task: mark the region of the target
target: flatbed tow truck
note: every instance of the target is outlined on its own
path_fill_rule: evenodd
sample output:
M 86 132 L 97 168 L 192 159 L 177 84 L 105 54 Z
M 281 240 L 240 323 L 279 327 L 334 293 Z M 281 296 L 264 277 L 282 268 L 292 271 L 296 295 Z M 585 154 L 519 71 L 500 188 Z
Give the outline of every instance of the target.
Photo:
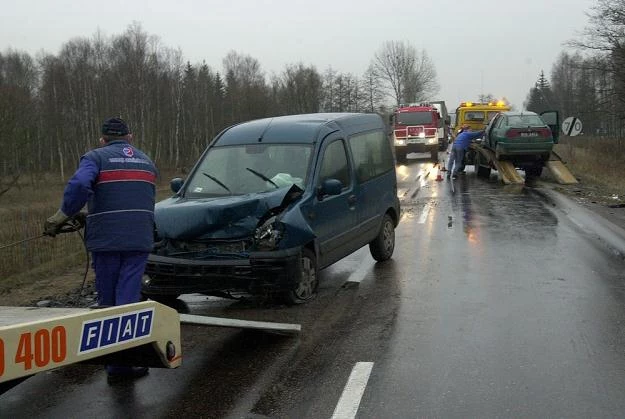
M 516 169 L 515 162 L 508 159 L 497 159 L 495 152 L 484 145 L 480 140 L 476 140 L 470 146 L 466 156 L 466 165 L 474 165 L 477 176 L 486 177 L 490 176 L 491 170 L 497 170 L 501 181 L 505 184 L 523 184 L 525 180 Z M 457 133 L 461 125 L 468 125 L 472 130 L 477 131 L 485 130 L 489 124 L 497 114 L 511 109 L 505 100 L 484 103 L 462 102 L 456 110 L 456 118 L 453 133 Z M 567 168 L 562 158 L 552 150 L 548 158 L 543 165 L 548 168 L 557 182 L 561 184 L 574 184 L 579 182 Z M 548 118 L 547 123 L 556 137 L 559 131 L 559 119 L 557 111 L 548 111 L 541 114 Z
M 257 329 L 289 335 L 299 333 L 302 327 L 297 324 L 276 323 L 182 314 L 171 308 L 154 301 L 145 301 L 136 303 L 106 308 L 50 308 L 28 307 L 0 307 L 0 394 L 38 373 L 77 363 L 126 365 L 171 368 L 178 368 L 182 362 L 182 352 L 180 334 L 181 324 Z

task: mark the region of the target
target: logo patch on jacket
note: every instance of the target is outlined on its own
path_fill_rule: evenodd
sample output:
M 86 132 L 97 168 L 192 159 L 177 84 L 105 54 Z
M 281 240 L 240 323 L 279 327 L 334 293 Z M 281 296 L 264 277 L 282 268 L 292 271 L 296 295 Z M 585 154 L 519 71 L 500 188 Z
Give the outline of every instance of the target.
M 133 149 L 130 147 L 124 147 L 123 150 L 124 155 L 126 155 L 128 157 L 133 157 L 134 153 Z

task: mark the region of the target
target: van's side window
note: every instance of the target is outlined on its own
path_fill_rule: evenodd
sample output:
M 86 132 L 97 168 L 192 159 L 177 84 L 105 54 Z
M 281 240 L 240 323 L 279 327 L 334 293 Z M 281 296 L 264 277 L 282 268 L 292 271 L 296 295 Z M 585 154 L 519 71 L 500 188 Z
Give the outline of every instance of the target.
M 392 152 L 387 139 L 381 131 L 377 131 L 355 135 L 349 139 L 349 145 L 351 149 L 355 164 L 358 181 L 361 183 L 392 170 L 394 166 Z
M 319 184 L 321 184 L 324 180 L 332 178 L 341 181 L 344 187 L 348 187 L 351 183 L 351 179 L 348 161 L 346 151 L 342 140 L 338 140 L 331 143 L 325 150 L 320 171 Z

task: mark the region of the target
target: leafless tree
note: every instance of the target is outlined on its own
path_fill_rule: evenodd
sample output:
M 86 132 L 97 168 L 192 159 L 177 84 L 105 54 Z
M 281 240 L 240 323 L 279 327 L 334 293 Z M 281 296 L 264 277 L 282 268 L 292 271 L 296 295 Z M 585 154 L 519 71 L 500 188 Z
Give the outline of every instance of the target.
M 369 66 L 362 77 L 363 103 L 362 110 L 368 112 L 375 112 L 383 105 L 384 95 L 380 88 L 380 83 L 376 76 L 372 66 Z
M 612 96 L 612 99 L 619 102 L 618 113 L 625 109 L 625 0 L 597 0 L 595 5 L 591 7 L 591 11 L 587 14 L 589 18 L 589 24 L 584 30 L 579 38 L 568 42 L 567 44 L 581 51 L 590 53 L 591 57 L 577 64 L 583 64 L 585 69 L 602 72 L 610 74 L 613 81 L 609 86 L 610 90 L 602 93 Z
M 275 79 L 274 82 L 277 96 L 275 98 L 281 114 L 292 114 L 318 112 L 319 110 L 322 85 L 322 78 L 314 66 L 310 66 L 306 67 L 301 63 L 293 65 L 287 65 L 281 76 Z
M 415 102 L 429 99 L 438 92 L 439 88 L 436 78 L 436 71 L 434 65 L 425 51 L 419 53 L 415 47 L 404 41 L 386 41 L 375 54 L 371 64 L 371 70 L 374 76 L 380 83 L 380 88 L 386 92 L 398 105 L 405 102 Z
M 223 60 L 223 65 L 226 76 L 226 82 L 227 86 L 226 95 L 231 114 L 231 122 L 238 122 L 256 118 L 266 116 L 266 103 L 270 95 L 260 63 L 257 59 L 245 54 L 241 54 L 231 50 Z

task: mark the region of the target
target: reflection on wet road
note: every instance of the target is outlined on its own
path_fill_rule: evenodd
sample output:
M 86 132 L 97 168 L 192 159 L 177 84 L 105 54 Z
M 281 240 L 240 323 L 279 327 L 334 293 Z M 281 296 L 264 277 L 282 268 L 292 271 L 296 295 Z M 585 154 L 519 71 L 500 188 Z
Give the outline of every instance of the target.
M 390 350 L 377 365 L 359 411 L 362 417 L 535 417 L 620 416 L 625 404 L 621 395 L 625 389 L 625 339 L 620 327 L 625 321 L 623 261 L 615 257 L 593 238 L 584 236 L 566 217 L 546 205 L 530 188 L 501 186 L 494 175 L 489 180 L 479 179 L 470 171 L 454 181 L 430 182 L 415 196 L 404 200 L 405 217 L 397 233 L 398 241 L 405 244 L 394 259 L 409 273 L 401 281 L 401 308 Z M 418 224 L 423 215 L 427 213 L 427 223 Z
M 393 260 L 376 265 L 366 247 L 321 272 L 320 296 L 309 304 L 292 307 L 277 306 L 260 299 L 234 301 L 189 294 L 177 303 L 180 312 L 302 324 L 302 336 L 294 338 L 235 330 L 183 327 L 184 366 L 175 371 L 153 370 L 148 377 L 122 387 L 108 387 L 101 368 L 77 366 L 34 377 L 0 397 L 0 416 L 5 417 L 189 417 L 233 417 L 309 418 L 332 417 L 333 413 L 356 411 L 359 418 L 473 417 L 620 417 L 625 410 L 625 263 L 528 187 L 503 187 L 493 173 L 490 180 L 478 179 L 470 168 L 456 180 L 439 179 L 439 167 L 426 160 L 413 159 L 398 168 L 398 194 L 403 204 Z

